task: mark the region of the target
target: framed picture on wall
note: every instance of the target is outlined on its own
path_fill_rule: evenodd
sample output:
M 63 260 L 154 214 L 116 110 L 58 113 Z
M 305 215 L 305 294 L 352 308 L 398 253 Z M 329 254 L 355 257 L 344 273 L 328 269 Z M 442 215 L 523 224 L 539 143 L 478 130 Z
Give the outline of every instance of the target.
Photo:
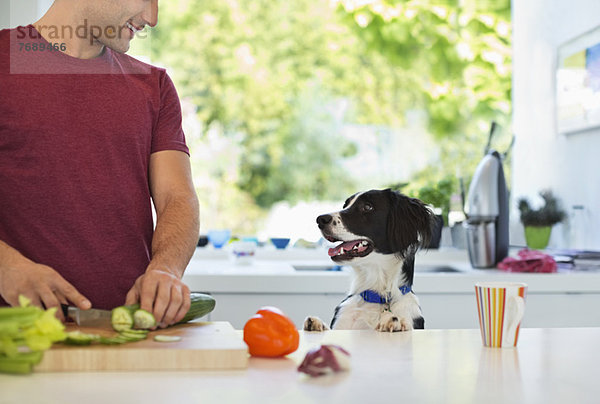
M 600 127 L 600 26 L 593 30 L 575 38 L 559 47 L 556 74 L 556 88 L 557 128 L 559 133 L 568 134 L 587 130 L 596 127 Z

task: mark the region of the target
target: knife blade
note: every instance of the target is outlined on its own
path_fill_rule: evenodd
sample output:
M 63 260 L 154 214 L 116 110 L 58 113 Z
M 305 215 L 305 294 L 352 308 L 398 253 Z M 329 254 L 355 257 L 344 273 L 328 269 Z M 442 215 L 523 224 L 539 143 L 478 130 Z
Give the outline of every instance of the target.
M 92 309 L 83 310 L 73 306 L 61 305 L 65 318 L 70 319 L 80 326 L 111 326 L 111 310 Z

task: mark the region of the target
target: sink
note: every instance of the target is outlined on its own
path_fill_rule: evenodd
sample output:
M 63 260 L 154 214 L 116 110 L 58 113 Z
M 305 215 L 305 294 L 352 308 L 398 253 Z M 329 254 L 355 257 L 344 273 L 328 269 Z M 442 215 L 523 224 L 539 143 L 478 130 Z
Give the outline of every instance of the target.
M 342 266 L 333 264 L 329 265 L 320 265 L 317 264 L 313 265 L 293 265 L 293 268 L 297 271 L 343 271 L 343 267 Z
M 453 266 L 447 265 L 438 265 L 427 264 L 423 265 L 416 265 L 415 272 L 428 273 L 460 273 L 465 272 L 465 269 Z M 348 269 L 343 266 L 332 264 L 300 264 L 296 265 L 293 265 L 294 270 L 299 271 L 344 271 Z
M 447 265 L 418 265 L 418 263 L 415 267 L 415 272 L 438 273 L 458 273 L 465 272 L 464 269 L 459 268 Z

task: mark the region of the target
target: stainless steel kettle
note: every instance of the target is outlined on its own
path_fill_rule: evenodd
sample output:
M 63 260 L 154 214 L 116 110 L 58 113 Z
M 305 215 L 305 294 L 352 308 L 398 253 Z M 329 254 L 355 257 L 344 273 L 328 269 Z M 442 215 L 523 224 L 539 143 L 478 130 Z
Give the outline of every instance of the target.
M 467 219 L 464 225 L 466 227 L 467 243 L 471 265 L 475 268 L 488 268 L 493 267 L 508 255 L 509 237 L 508 194 L 502 164 L 502 157 L 496 150 L 490 150 L 481 161 L 477 167 L 470 185 L 465 210 Z

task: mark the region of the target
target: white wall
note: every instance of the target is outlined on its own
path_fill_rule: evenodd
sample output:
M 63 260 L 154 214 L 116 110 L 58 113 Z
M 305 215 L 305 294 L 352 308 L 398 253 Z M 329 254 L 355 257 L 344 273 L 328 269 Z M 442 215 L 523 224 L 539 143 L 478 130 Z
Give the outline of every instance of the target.
M 11 28 L 21 25 L 26 25 L 36 21 L 38 19 L 44 14 L 53 2 L 53 0 L 0 0 L 0 29 Z
M 586 238 L 587 244 L 582 247 L 600 249 L 600 128 L 577 134 L 561 135 L 557 133 L 555 119 L 555 71 L 557 60 L 557 46 L 600 25 L 600 0 L 514 0 L 512 4 L 513 10 L 513 111 L 513 129 L 516 136 L 513 159 L 512 207 L 519 196 L 535 196 L 540 189 L 551 188 L 569 211 L 574 204 L 585 205 L 587 218 Z M 553 230 L 551 246 L 566 247 L 570 246 L 568 222 L 565 226 L 558 226 Z M 522 228 L 518 222 L 518 211 L 511 211 L 511 243 L 523 242 Z

